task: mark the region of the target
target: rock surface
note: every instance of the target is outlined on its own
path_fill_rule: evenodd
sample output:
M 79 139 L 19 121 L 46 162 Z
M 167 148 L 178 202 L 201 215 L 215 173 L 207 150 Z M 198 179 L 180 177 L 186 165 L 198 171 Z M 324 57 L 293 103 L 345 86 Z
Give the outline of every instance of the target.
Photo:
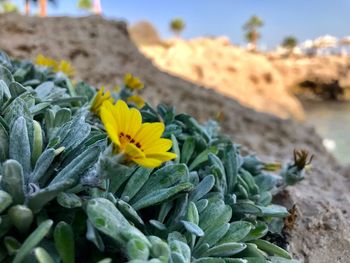
M 294 93 L 300 93 L 304 95 L 318 95 L 314 92 L 310 92 L 314 94 L 308 94 L 306 89 L 301 90 L 298 84 L 307 81 L 315 83 L 321 89 L 319 92 L 319 97 L 323 97 L 327 98 L 327 92 L 332 92 L 337 93 L 337 99 L 346 100 L 350 100 L 350 56 L 338 56 L 332 55 L 330 56 L 317 56 L 313 57 L 297 56 L 288 58 L 274 57 L 276 58 L 271 57 L 269 60 L 280 73 L 283 76 L 284 82 L 287 88 Z M 334 85 L 335 81 L 337 85 Z
M 283 118 L 293 117 L 300 120 L 304 118 L 302 107 L 297 99 L 287 90 L 282 76 L 264 55 L 249 52 L 232 45 L 226 37 L 219 38 L 200 38 L 189 40 L 176 39 L 165 41 L 161 44 L 149 45 L 145 45 L 138 43 L 141 51 L 154 62 L 157 66 L 166 71 L 203 86 L 208 86 L 225 95 L 234 98 L 244 105 L 256 109 L 256 110 L 273 114 Z
M 150 22 L 146 21 L 140 21 L 130 26 L 128 29 L 130 36 L 133 41 L 142 45 L 161 45 L 162 41 L 157 30 L 156 29 Z
M 254 151 L 266 160 L 290 159 L 292 151 L 295 147 L 302 147 L 310 150 L 315 156 L 312 171 L 302 183 L 288 189 L 286 203 L 290 205 L 295 203 L 298 208 L 299 217 L 290 238 L 290 251 L 303 262 L 318 263 L 340 262 L 344 263 L 349 262 L 350 254 L 350 212 L 349 177 L 331 156 L 326 152 L 319 137 L 312 128 L 297 123 L 291 120 L 284 120 L 246 108 L 234 100 L 210 89 L 202 87 L 162 72 L 143 56 L 139 52 L 128 36 L 126 25 L 120 22 L 104 20 L 98 17 L 74 18 L 63 17 L 42 19 L 15 15 L 0 15 L 0 47 L 13 57 L 31 59 L 40 53 L 62 59 L 69 59 L 77 69 L 78 77 L 95 84 L 114 84 L 116 80 L 128 72 L 138 75 L 146 84 L 144 96 L 153 103 L 164 102 L 176 105 L 179 112 L 183 111 L 192 114 L 202 121 L 213 118 L 220 112 L 223 132 L 228 134 L 236 141 L 245 146 L 244 150 Z
M 274 53 L 253 53 L 232 45 L 226 37 L 212 38 L 199 38 L 190 40 L 176 39 L 155 42 L 151 44 L 144 44 L 143 35 L 132 28 L 132 36 L 142 52 L 160 68 L 165 71 L 201 85 L 213 88 L 224 95 L 234 98 L 244 105 L 263 112 L 271 113 L 283 118 L 293 117 L 299 120 L 303 119 L 303 109 L 294 94 L 313 99 L 334 100 L 350 100 L 350 56 L 331 55 L 323 56 L 310 56 L 299 55 L 285 56 Z M 152 33 L 157 31 L 149 23 L 146 28 L 152 27 Z M 143 24 L 139 24 L 134 27 L 138 28 Z

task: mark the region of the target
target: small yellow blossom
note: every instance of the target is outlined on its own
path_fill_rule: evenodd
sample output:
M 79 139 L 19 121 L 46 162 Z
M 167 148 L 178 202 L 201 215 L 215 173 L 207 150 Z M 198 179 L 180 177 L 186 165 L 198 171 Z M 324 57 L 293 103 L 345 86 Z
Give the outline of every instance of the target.
M 62 72 L 66 74 L 66 75 L 70 77 L 74 76 L 75 72 L 75 70 L 71 64 L 67 61 L 66 60 L 62 60 L 59 62 L 51 58 L 39 54 L 36 58 L 35 60 L 35 64 L 46 67 L 51 68 L 55 72 Z
M 282 164 L 277 162 L 273 163 L 265 163 L 263 167 L 264 170 L 269 171 L 276 171 L 281 169 L 282 168 Z
M 118 93 L 119 91 L 120 93 L 121 87 L 119 85 L 115 85 L 113 89 L 113 91 Z
M 164 162 L 176 158 L 176 154 L 167 151 L 172 147 L 172 141 L 161 137 L 165 128 L 164 124 L 160 122 L 150 123 L 142 123 L 142 117 L 140 112 L 134 108 L 129 109 L 126 103 L 119 99 L 114 106 L 109 100 L 104 102 L 101 108 L 101 118 L 103 123 L 110 138 L 116 146 L 117 153 L 124 153 L 127 159 L 133 161 L 143 167 L 152 168 L 160 166 Z
M 73 66 L 67 61 L 65 60 L 61 60 L 58 65 L 57 68 L 56 72 L 62 72 L 68 76 L 69 77 L 73 77 L 75 74 L 75 70 Z
M 140 109 L 144 107 L 145 103 L 144 99 L 140 96 L 136 95 L 133 95 L 129 97 L 128 96 L 127 101 L 128 103 L 132 103 L 133 104 Z
M 134 90 L 139 89 L 143 89 L 144 85 L 139 78 L 129 73 L 125 75 L 124 79 L 124 83 L 127 88 Z
M 104 87 L 101 87 L 101 88 L 96 94 L 91 104 L 91 106 L 90 110 L 97 115 L 99 115 L 101 107 L 104 101 L 108 101 L 113 102 L 113 99 L 109 90 L 106 92 L 104 92 Z
M 35 64 L 46 67 L 51 68 L 55 71 L 57 70 L 58 64 L 54 59 L 47 57 L 41 54 L 38 54 L 35 60 Z

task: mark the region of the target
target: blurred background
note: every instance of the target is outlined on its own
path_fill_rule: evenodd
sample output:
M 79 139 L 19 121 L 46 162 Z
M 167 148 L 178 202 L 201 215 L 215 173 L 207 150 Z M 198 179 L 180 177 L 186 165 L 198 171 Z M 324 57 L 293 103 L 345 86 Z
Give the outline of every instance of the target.
M 148 102 L 153 105 L 163 102 L 176 107 L 177 113 L 186 112 L 202 122 L 212 119 L 219 123 L 222 132 L 229 136 L 238 144 L 243 155 L 256 154 L 265 162 L 291 162 L 294 149 L 304 149 L 314 157 L 303 182 L 294 187 L 288 187 L 278 199 L 289 207 L 296 205 L 298 218 L 289 240 L 291 253 L 302 262 L 314 263 L 331 262 L 349 262 L 350 232 L 350 165 L 350 29 L 350 0 L 296 0 L 292 1 L 260 0 L 181 0 L 174 1 L 154 0 L 11 0 L 0 0 L 0 50 L 5 52 L 13 59 L 29 59 L 38 64 L 37 55 L 43 55 L 51 59 L 68 61 L 73 82 L 83 80 L 98 88 L 113 89 L 122 83 L 125 74 L 130 73 L 140 78 L 145 87 L 140 94 Z
M 309 0 L 281 1 L 267 0 L 263 1 L 255 0 L 213 0 L 190 1 L 186 0 L 170 1 L 154 0 L 150 1 L 142 0 L 123 1 L 113 0 L 53 0 L 27 0 L 0 0 L 1 13 L 17 12 L 31 16 L 75 16 L 100 15 L 109 19 L 121 19 L 126 22 L 131 38 L 143 54 L 152 61 L 155 66 L 164 71 L 200 86 L 213 89 L 227 97 L 233 98 L 243 105 L 258 111 L 277 116 L 284 119 L 292 119 L 313 127 L 323 139 L 323 145 L 343 164 L 350 164 L 350 103 L 350 62 L 349 57 L 350 47 L 349 16 L 350 0 Z M 224 113 L 218 112 L 213 116 L 219 120 L 224 119 Z

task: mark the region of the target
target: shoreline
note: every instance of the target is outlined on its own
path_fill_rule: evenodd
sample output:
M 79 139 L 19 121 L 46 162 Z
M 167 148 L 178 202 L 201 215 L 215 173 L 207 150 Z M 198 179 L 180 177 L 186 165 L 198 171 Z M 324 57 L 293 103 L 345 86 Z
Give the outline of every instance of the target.
M 318 134 L 323 138 L 323 144 L 326 148 L 342 165 L 349 166 L 350 164 L 350 102 L 342 101 L 319 101 L 307 99 L 300 99 L 305 112 L 305 124 L 313 126 Z

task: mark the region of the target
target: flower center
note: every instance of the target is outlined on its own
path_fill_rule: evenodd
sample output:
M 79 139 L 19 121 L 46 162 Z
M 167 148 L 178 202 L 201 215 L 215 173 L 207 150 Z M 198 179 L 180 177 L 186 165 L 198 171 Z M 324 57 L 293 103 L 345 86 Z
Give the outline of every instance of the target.
M 123 145 L 125 148 L 126 144 L 131 143 L 133 144 L 142 151 L 143 151 L 142 147 L 140 143 L 135 141 L 129 134 L 124 134 L 122 131 L 119 135 L 119 139 L 122 146 Z

